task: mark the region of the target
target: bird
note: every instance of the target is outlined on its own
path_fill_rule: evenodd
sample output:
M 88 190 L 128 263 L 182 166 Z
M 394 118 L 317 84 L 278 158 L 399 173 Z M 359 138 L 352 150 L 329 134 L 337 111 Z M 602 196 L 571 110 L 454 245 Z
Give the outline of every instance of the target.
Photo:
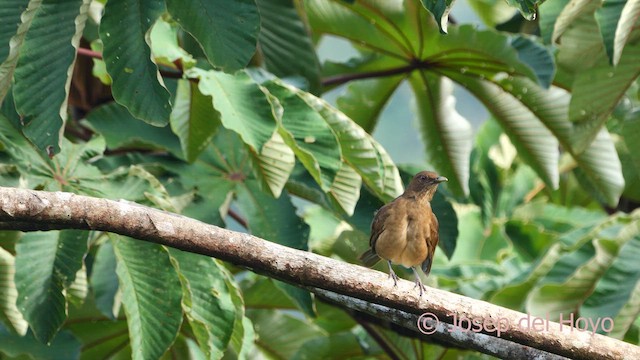
M 432 171 L 422 171 L 415 175 L 402 195 L 380 208 L 376 213 L 371 225 L 370 248 L 359 257 L 362 263 L 368 267 L 375 265 L 381 258 L 387 261 L 389 269 L 389 277 L 393 279 L 395 288 L 397 284 L 398 277 L 393 270 L 392 264 L 398 264 L 412 269 L 415 276 L 415 284 L 420 290 L 420 298 L 426 289 L 419 276 L 417 270 L 419 265 L 427 277 L 430 271 L 435 250 L 439 240 L 439 228 L 438 221 L 432 210 L 430 202 L 433 198 L 439 184 L 449 180 Z

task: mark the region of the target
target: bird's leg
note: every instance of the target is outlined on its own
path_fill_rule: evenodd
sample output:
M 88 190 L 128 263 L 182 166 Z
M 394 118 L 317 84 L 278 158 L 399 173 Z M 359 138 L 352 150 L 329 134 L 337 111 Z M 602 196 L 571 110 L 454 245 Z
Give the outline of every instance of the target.
M 394 287 L 398 286 L 397 285 L 398 276 L 395 273 L 392 268 L 391 262 L 392 261 L 388 260 L 389 273 L 389 277 L 393 279 L 394 283 Z
M 423 284 L 415 267 L 412 267 L 413 272 L 415 276 L 415 284 L 414 289 L 416 286 L 419 287 L 420 298 L 422 296 L 423 292 L 423 290 L 426 290 L 426 286 Z

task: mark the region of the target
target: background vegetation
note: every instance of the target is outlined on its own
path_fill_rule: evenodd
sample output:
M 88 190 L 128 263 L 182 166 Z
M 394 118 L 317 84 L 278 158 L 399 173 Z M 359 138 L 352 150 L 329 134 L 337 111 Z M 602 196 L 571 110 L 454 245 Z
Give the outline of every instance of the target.
M 418 170 L 431 167 L 450 179 L 433 203 L 441 225 L 441 246 L 429 281 L 431 285 L 554 320 L 560 315 L 615 319 L 611 336 L 640 344 L 640 266 L 640 212 L 634 210 L 640 201 L 639 1 L 556 1 L 547 2 L 474 0 L 470 2 L 489 29 L 446 23 L 451 1 L 235 0 L 186 1 L 130 0 L 88 1 L 4 0 L 0 2 L 0 185 L 125 199 L 179 213 L 213 224 L 244 230 L 271 241 L 355 263 L 368 243 L 368 228 L 375 209 L 402 192 L 402 183 Z M 304 291 L 209 258 L 110 234 L 67 230 L 29 233 L 0 231 L 0 357 L 37 358 L 335 358 L 354 357 L 431 358 L 478 357 L 471 353 L 421 341 L 319 301 Z M 398 165 L 372 136 L 383 108 L 402 83 L 408 83 L 415 100 L 415 130 L 422 136 L 424 150 L 428 163 Z M 464 87 L 492 113 L 475 135 L 466 119 L 456 111 L 453 83 Z M 324 34 L 349 40 L 359 55 L 347 61 L 319 63 L 314 47 Z M 322 94 L 339 86 L 342 90 L 335 107 L 322 99 Z

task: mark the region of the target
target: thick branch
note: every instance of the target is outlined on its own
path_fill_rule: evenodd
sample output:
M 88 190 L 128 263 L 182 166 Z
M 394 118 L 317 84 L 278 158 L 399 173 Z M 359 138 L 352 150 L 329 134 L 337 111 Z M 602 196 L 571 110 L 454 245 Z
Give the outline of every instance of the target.
M 500 331 L 500 338 L 549 352 L 576 359 L 640 359 L 640 347 L 588 331 L 580 331 L 568 325 L 549 322 L 541 332 L 519 325 L 526 314 L 438 289 L 429 288 L 421 299 L 412 282 L 399 280 L 397 289 L 391 286 L 386 274 L 373 270 L 314 254 L 286 247 L 246 234 L 231 231 L 203 223 L 196 220 L 124 201 L 114 201 L 59 192 L 55 193 L 0 187 L 0 226 L 15 222 L 32 224 L 31 231 L 39 224 L 46 228 L 51 226 L 112 232 L 188 251 L 218 258 L 250 269 L 256 272 L 303 287 L 315 287 L 380 305 L 414 315 L 430 313 L 437 317 L 440 323 L 452 324 L 454 318 L 480 319 L 490 324 L 506 323 L 509 327 Z M 493 337 L 499 337 L 495 328 L 485 326 L 479 331 Z M 448 332 L 452 338 L 459 336 L 459 331 Z

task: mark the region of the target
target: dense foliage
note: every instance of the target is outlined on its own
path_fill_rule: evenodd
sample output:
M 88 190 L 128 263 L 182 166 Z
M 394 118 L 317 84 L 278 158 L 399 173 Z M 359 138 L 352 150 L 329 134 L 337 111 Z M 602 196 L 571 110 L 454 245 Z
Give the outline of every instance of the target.
M 0 185 L 124 199 L 178 213 L 213 224 L 248 231 L 267 240 L 355 263 L 368 244 L 369 223 L 376 209 L 402 192 L 402 186 L 416 171 L 431 167 L 450 179 L 433 202 L 441 226 L 441 243 L 430 280 L 431 285 L 557 321 L 559 315 L 593 318 L 612 318 L 616 327 L 607 335 L 640 344 L 640 211 L 633 211 L 640 200 L 640 31 L 640 1 L 577 2 L 571 1 L 469 1 L 488 27 L 447 23 L 452 1 L 384 0 L 164 0 L 1 0 L 0 9 Z M 404 358 L 476 356 L 407 337 L 381 325 L 362 326 L 364 319 L 313 299 L 309 292 L 206 257 L 111 234 L 66 230 L 45 232 L 0 231 L 0 355 L 55 359 L 125 357 L 139 358 L 336 358 L 385 355 Z M 402 83 L 408 83 L 415 99 L 416 131 L 421 134 L 428 163 L 398 166 L 372 135 L 384 107 Z M 454 84 L 467 88 L 492 114 L 475 135 L 469 122 L 455 110 Z M 324 34 L 348 40 L 359 55 L 347 61 L 319 63 L 315 47 Z M 336 86 L 343 90 L 334 107 L 321 96 Z

